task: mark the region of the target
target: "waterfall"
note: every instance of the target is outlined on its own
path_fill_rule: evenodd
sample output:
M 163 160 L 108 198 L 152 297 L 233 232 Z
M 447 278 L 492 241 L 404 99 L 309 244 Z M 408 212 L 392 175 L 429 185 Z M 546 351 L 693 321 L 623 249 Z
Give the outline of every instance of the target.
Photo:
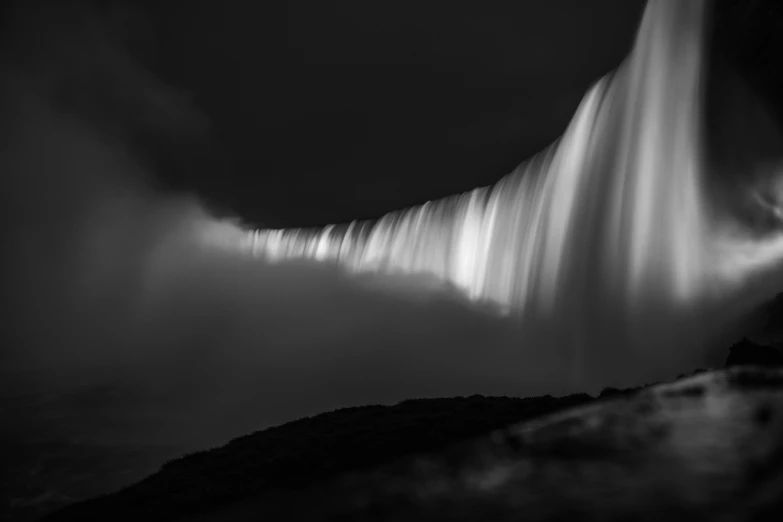
M 632 51 L 619 68 L 592 85 L 560 140 L 522 164 L 494 185 L 385 215 L 376 221 L 346 223 L 313 230 L 301 229 L 234 231 L 235 241 L 252 254 L 271 262 L 302 258 L 338 264 L 353 274 L 425 275 L 458 290 L 472 302 L 490 303 L 513 317 L 556 321 L 562 334 L 556 337 L 573 362 L 612 336 L 637 364 L 648 364 L 647 353 L 694 340 L 672 337 L 682 321 L 691 319 L 690 311 L 741 281 L 748 275 L 783 259 L 783 241 L 780 234 L 752 239 L 715 218 L 705 195 L 704 132 L 703 128 L 704 38 L 707 10 L 705 0 L 651 0 L 646 7 Z M 666 319 L 647 321 L 652 314 Z

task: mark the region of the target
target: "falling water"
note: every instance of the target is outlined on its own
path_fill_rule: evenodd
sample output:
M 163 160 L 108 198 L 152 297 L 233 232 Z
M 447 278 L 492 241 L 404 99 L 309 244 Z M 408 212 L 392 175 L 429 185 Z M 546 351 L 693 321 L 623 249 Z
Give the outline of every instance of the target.
M 682 317 L 682 311 L 742 280 L 744 276 L 783 258 L 783 242 L 779 235 L 762 241 L 733 235 L 712 216 L 704 194 L 702 103 L 704 22 L 706 14 L 705 0 L 651 0 L 646 9 L 631 54 L 617 70 L 598 81 L 587 93 L 563 136 L 552 146 L 522 164 L 494 185 L 389 214 L 374 222 L 354 222 L 317 229 L 260 230 L 242 233 L 242 245 L 255 255 L 274 262 L 299 258 L 336 262 L 352 273 L 423 274 L 458 289 L 473 302 L 495 303 L 502 311 L 525 317 L 556 317 L 561 329 L 580 339 L 582 351 L 588 331 L 601 321 L 636 333 L 622 340 L 627 344 L 655 330 L 677 329 L 672 323 L 658 323 L 646 330 L 634 326 L 656 306 Z

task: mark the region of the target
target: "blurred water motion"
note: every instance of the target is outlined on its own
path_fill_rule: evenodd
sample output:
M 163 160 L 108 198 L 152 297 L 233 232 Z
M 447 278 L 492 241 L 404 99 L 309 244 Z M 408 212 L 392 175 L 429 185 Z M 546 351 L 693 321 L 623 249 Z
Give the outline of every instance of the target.
M 322 229 L 246 230 L 229 222 L 213 223 L 203 231 L 208 242 L 221 241 L 274 263 L 299 258 L 339 264 L 352 274 L 425 275 L 447 287 L 455 287 L 472 302 L 492 304 L 504 314 L 555 322 L 562 335 L 556 343 L 578 345 L 571 356 L 608 341 L 634 346 L 637 354 L 700 342 L 681 333 L 705 307 L 741 287 L 750 276 L 778 264 L 783 257 L 783 237 L 780 232 L 758 235 L 721 216 L 721 209 L 706 196 L 704 110 L 704 32 L 708 13 L 705 1 L 652 0 L 648 3 L 631 53 L 618 69 L 597 82 L 586 94 L 563 136 L 546 150 L 522 164 L 494 185 L 389 214 L 376 221 L 331 225 Z M 779 214 L 780 198 L 765 204 Z
M 558 302 L 579 299 L 577 294 L 601 288 L 601 294 L 631 307 L 649 297 L 685 304 L 711 293 L 751 271 L 778 261 L 783 254 L 783 238 L 778 236 L 749 240 L 710 219 L 708 203 L 703 200 L 702 96 L 705 1 L 653 0 L 648 4 L 632 52 L 618 70 L 598 81 L 587 93 L 560 141 L 521 165 L 494 185 L 389 214 L 374 222 L 356 222 L 317 229 L 258 230 L 241 234 L 240 243 L 255 255 L 274 261 L 301 258 L 336 262 L 353 272 L 378 272 L 431 275 L 458 288 L 472 300 L 493 302 L 506 311 L 554 313 Z

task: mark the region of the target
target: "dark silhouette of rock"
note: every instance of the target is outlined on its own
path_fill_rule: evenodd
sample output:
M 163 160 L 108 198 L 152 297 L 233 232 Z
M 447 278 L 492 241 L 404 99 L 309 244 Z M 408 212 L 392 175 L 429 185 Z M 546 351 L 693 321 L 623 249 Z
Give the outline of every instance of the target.
M 649 385 L 635 387 L 619 389 L 614 387 L 607 387 L 602 390 L 599 395 L 599 399 L 609 399 L 617 397 L 628 396 L 632 395 L 641 390 L 649 386 Z
M 410 401 L 391 407 L 375 406 L 342 410 L 306 419 L 237 439 L 223 447 L 177 459 L 149 478 L 116 494 L 68 507 L 46 520 L 155 520 L 208 521 L 257 520 L 413 522 L 439 520 L 500 522 L 523 519 L 531 521 L 564 520 L 773 520 L 783 505 L 783 482 L 779 457 L 783 452 L 783 369 L 744 367 L 705 372 L 673 382 L 646 387 L 634 394 L 598 401 L 580 395 L 568 399 L 582 405 L 466 439 L 451 438 L 436 417 L 449 418 L 458 424 L 512 404 L 513 399 L 477 397 Z M 555 406 L 561 399 L 545 397 L 518 402 L 526 407 Z M 434 431 L 446 437 L 432 437 L 433 447 L 425 452 L 418 438 Z M 373 451 L 373 444 L 389 439 L 394 442 L 383 451 Z M 356 461 L 348 470 L 345 460 L 363 455 L 373 460 Z M 400 430 L 388 430 L 401 423 Z
M 429 453 L 459 442 L 475 438 L 516 423 L 591 402 L 595 399 L 586 393 L 561 397 L 543 396 L 530 398 L 473 396 L 429 399 L 410 399 L 392 406 L 371 405 L 345 408 L 301 419 L 237 438 L 225 446 L 188 455 L 168 462 L 154 475 L 115 494 L 71 506 L 53 515 L 51 520 L 127 520 L 138 520 L 140 510 L 154 520 L 170 520 L 176 514 L 201 512 L 281 488 L 302 488 L 347 472 L 372 469 L 411 455 Z M 119 504 L 127 507 L 117 512 Z
M 762 333 L 767 339 L 780 341 L 783 340 L 783 292 L 778 294 L 771 301 L 764 306 Z
M 743 365 L 766 366 L 772 367 L 783 366 L 783 354 L 775 347 L 757 344 L 744 337 L 742 340 L 732 346 L 729 350 L 729 355 L 726 361 L 726 367 Z

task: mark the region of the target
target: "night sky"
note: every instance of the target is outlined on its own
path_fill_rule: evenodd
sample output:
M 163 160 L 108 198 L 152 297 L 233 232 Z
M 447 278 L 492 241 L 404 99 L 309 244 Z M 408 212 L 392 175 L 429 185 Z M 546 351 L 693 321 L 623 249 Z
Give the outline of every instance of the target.
M 385 2 L 294 0 L 276 3 L 137 0 L 133 2 L 90 2 L 84 10 L 102 18 L 98 24 L 111 35 L 103 43 L 128 63 L 122 67 L 105 56 L 93 56 L 100 79 L 87 87 L 95 90 L 86 109 L 101 119 L 110 111 L 141 138 L 140 152 L 149 157 L 157 184 L 175 191 L 194 191 L 217 213 L 236 216 L 259 227 L 315 226 L 378 217 L 387 212 L 493 183 L 520 163 L 559 138 L 589 85 L 619 65 L 628 53 L 645 3 L 641 0 L 564 0 L 520 2 L 414 1 Z M 774 2 L 716 1 L 714 33 L 707 45 L 713 58 L 731 63 L 777 111 L 781 120 L 780 32 L 775 30 L 783 16 Z M 31 48 L 59 47 L 56 34 L 80 32 L 66 26 L 73 13 L 53 22 L 57 30 L 29 31 L 24 23 L 11 22 L 10 45 L 28 56 Z M 726 97 L 718 95 L 718 105 L 725 105 Z
M 588 86 L 620 63 L 629 49 L 644 2 L 623 0 L 522 2 L 408 1 L 386 2 L 294 0 L 277 11 L 248 2 L 155 2 L 135 15 L 145 20 L 151 37 L 137 54 L 162 80 L 186 91 L 208 122 L 207 161 L 162 171 L 161 177 L 172 186 L 195 188 L 221 209 L 237 213 L 249 221 L 271 227 L 314 226 L 360 218 L 375 218 L 389 211 L 493 183 L 520 162 L 554 141 L 563 131 Z
M 152 36 L 145 60 L 162 79 L 186 90 L 208 121 L 211 164 L 164 173 L 164 180 L 177 186 L 195 187 L 218 205 L 260 225 L 272 227 L 313 226 L 379 216 L 390 211 L 492 183 L 559 137 L 589 85 L 618 65 L 628 52 L 645 2 L 621 0 L 523 2 L 411 1 L 385 2 L 296 0 L 285 3 L 285 10 L 272 10 L 243 2 L 155 3 L 144 12 Z M 718 37 L 728 50 L 751 48 L 738 61 L 752 62 L 776 43 L 757 36 L 774 32 L 771 27 L 760 27 L 753 39 L 738 30 L 732 2 L 723 2 Z M 770 24 L 762 2 L 753 2 L 745 12 Z M 710 41 L 713 54 L 726 52 Z
M 0 20 L 0 146 L 3 319 L 0 331 L 0 391 L 7 395 L 94 386 L 105 407 L 96 413 L 95 401 L 73 402 L 49 431 L 75 437 L 164 439 L 193 448 L 213 445 L 255 429 L 342 406 L 393 402 L 412 397 L 482 394 L 519 395 L 564 392 L 567 380 L 548 364 L 560 355 L 540 349 L 528 331 L 521 343 L 519 325 L 467 307 L 445 292 L 422 296 L 396 295 L 349 280 L 333 267 L 301 263 L 273 267 L 193 242 L 194 227 L 212 213 L 237 216 L 250 225 L 277 227 L 313 226 L 364 218 L 492 183 L 560 136 L 589 85 L 619 65 L 630 49 L 644 3 L 636 0 L 446 1 L 291 0 L 287 2 L 213 1 L 63 2 L 21 1 Z M 779 4 L 753 1 L 757 31 L 722 30 L 725 61 L 739 63 L 747 89 L 780 112 L 779 31 L 758 28 L 781 20 Z M 709 95 L 715 104 L 732 106 L 715 133 L 726 146 L 719 151 L 737 165 L 781 154 L 773 111 L 739 102 L 719 89 Z

